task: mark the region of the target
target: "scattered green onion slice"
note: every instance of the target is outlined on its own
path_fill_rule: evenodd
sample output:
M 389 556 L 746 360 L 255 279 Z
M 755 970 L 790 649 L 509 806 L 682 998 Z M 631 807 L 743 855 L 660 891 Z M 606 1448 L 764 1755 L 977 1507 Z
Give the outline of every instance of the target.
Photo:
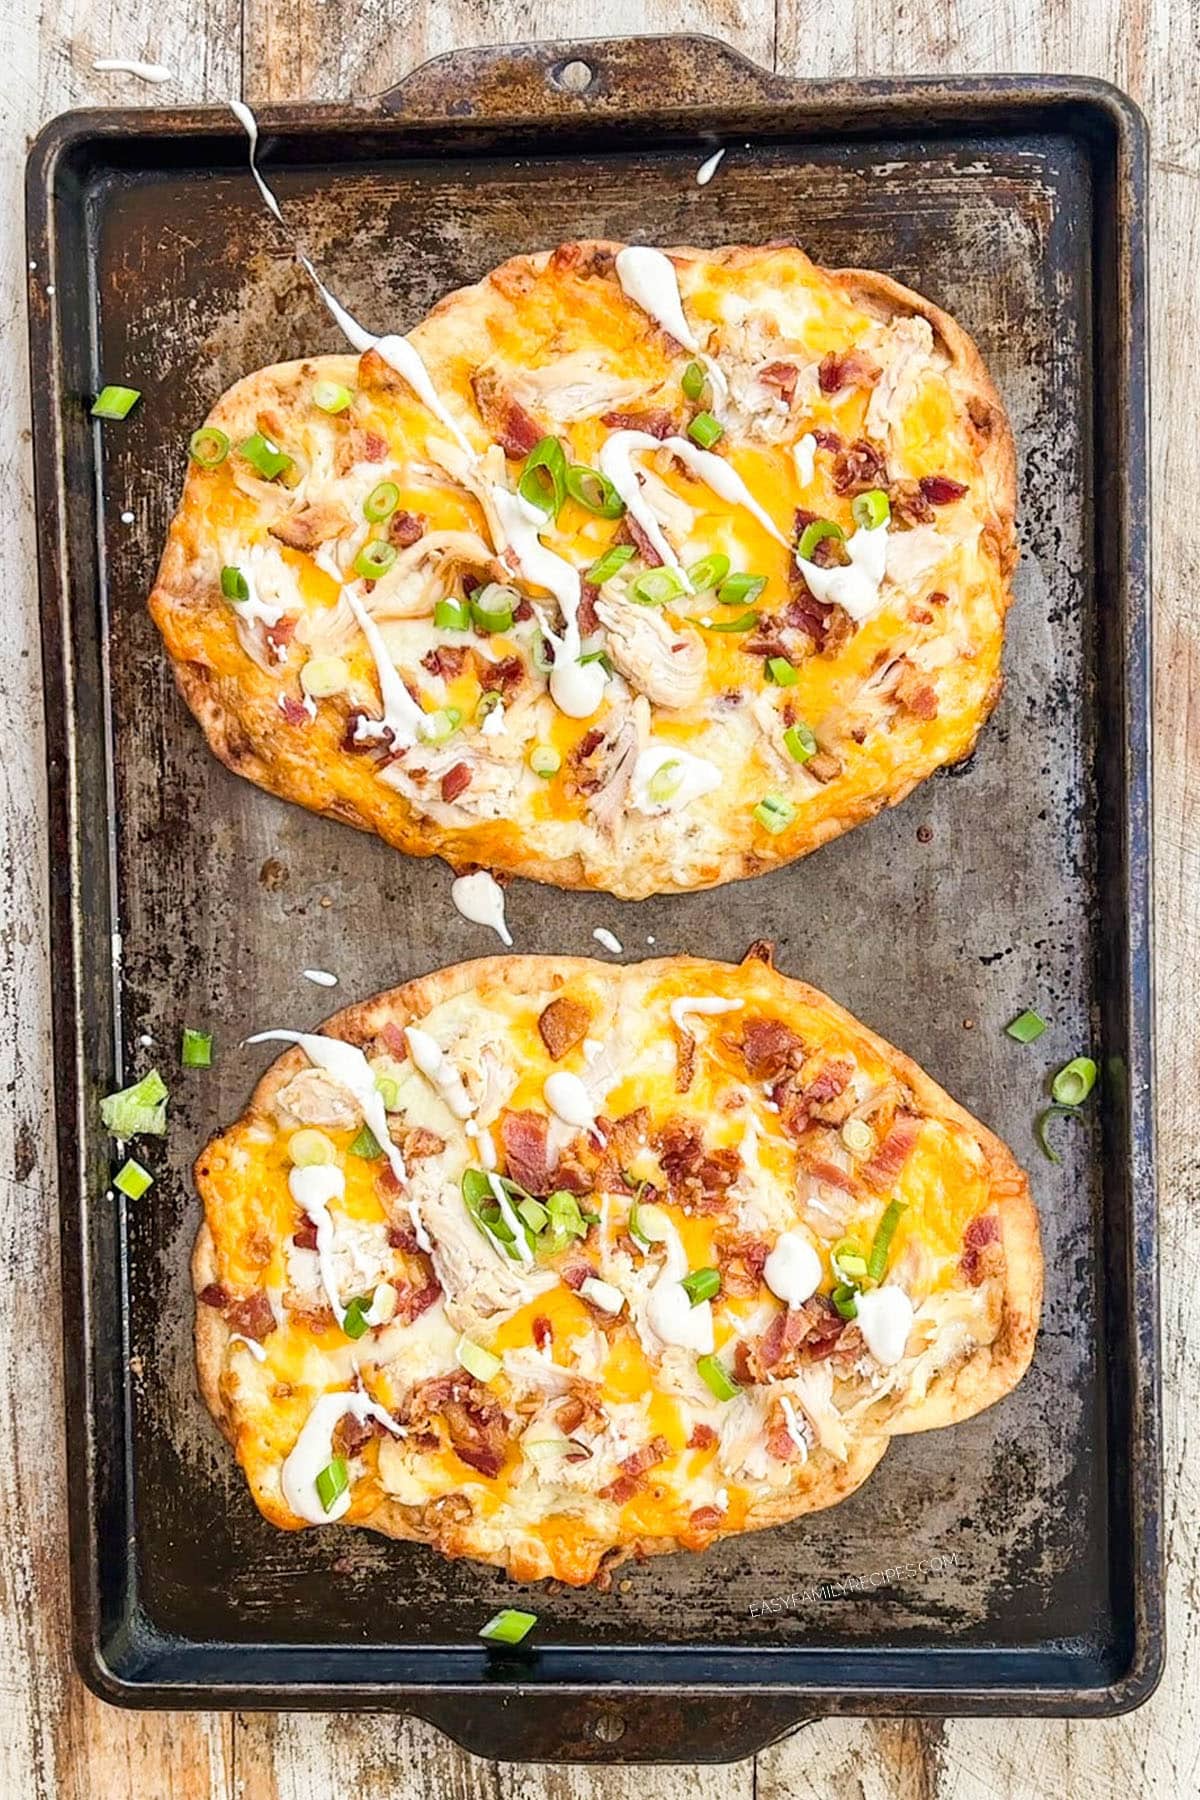
M 498 690 L 485 689 L 481 693 L 476 705 L 475 718 L 481 721 L 494 711 L 502 709 L 504 704 L 503 696 Z
M 867 1273 L 870 1279 L 876 1282 L 880 1281 L 886 1268 L 890 1246 L 901 1216 L 905 1210 L 905 1203 L 894 1199 L 886 1209 L 875 1232 L 867 1262 Z
M 785 745 L 793 759 L 799 763 L 805 763 L 816 753 L 817 747 L 816 739 L 810 728 L 801 722 L 786 729 L 783 735 Z
M 389 1112 L 396 1111 L 399 1105 L 399 1082 L 389 1075 L 379 1074 L 375 1078 L 375 1085 L 383 1100 L 385 1111 Z
M 184 1068 L 206 1068 L 211 1066 L 213 1038 L 211 1033 L 203 1032 L 185 1026 L 182 1031 L 181 1048 L 181 1063 Z
M 1068 1107 L 1078 1107 L 1090 1094 L 1095 1084 L 1098 1072 L 1096 1062 L 1088 1057 L 1081 1056 L 1073 1059 L 1057 1072 L 1053 1080 L 1051 1090 L 1055 1102 Z
M 1019 1014 L 1005 1029 L 1008 1036 L 1022 1044 L 1032 1043 L 1046 1031 L 1046 1021 L 1034 1010 L 1028 1009 Z
M 619 519 L 626 510 L 624 502 L 610 480 L 597 470 L 582 464 L 573 464 L 566 468 L 564 479 L 567 494 L 591 513 L 607 519 Z
M 379 523 L 390 517 L 398 505 L 400 494 L 397 484 L 387 479 L 378 483 L 367 496 L 363 503 L 363 514 L 370 523 Z
M 328 698 L 345 690 L 349 681 L 349 669 L 344 659 L 337 655 L 319 655 L 310 657 L 301 667 L 299 678 L 301 687 L 306 695 L 314 699 Z
M 730 1401 L 741 1392 L 740 1386 L 713 1353 L 699 1358 L 696 1365 L 698 1373 L 718 1401 Z
M 547 1209 L 538 1199 L 528 1196 L 518 1201 L 516 1209 L 519 1215 L 535 1234 L 545 1229 L 549 1221 L 549 1214 Z
M 755 611 L 748 611 L 731 620 L 714 621 L 704 628 L 719 633 L 744 633 L 753 629 L 759 622 L 760 615 Z
M 753 808 L 753 817 L 774 836 L 782 832 L 795 820 L 797 808 L 784 797 L 776 794 L 768 794 Z
M 452 598 L 443 598 L 436 603 L 434 614 L 434 624 L 438 629 L 464 631 L 469 629 L 471 621 L 470 609 L 466 601 Z
M 383 1150 L 374 1134 L 365 1123 L 361 1128 L 349 1147 L 349 1153 L 367 1160 L 374 1160 L 382 1156 Z
M 859 1282 L 868 1272 L 867 1257 L 858 1241 L 850 1238 L 842 1238 L 831 1250 L 831 1264 L 835 1273 L 843 1284 L 853 1284 Z
M 153 1177 L 136 1159 L 128 1158 L 113 1179 L 113 1186 L 129 1198 L 135 1200 L 141 1197 L 153 1183 Z
M 747 604 L 752 603 L 766 586 L 766 577 L 743 572 L 736 572 L 723 579 L 718 588 L 716 598 L 723 605 Z
M 852 501 L 852 515 L 857 526 L 862 529 L 872 530 L 877 528 L 890 518 L 890 504 L 886 492 L 880 489 L 874 489 L 855 496 Z
M 594 650 L 582 655 L 577 659 L 581 667 L 594 663 L 598 663 L 603 667 L 606 674 L 611 677 L 614 673 L 614 666 L 608 654 L 602 650 Z
M 843 1283 L 834 1288 L 831 1297 L 836 1310 L 843 1319 L 852 1320 L 857 1317 L 857 1291 L 851 1284 Z
M 289 1157 L 294 1165 L 301 1168 L 322 1165 L 333 1165 L 337 1159 L 336 1147 L 324 1132 L 314 1127 L 303 1127 L 290 1136 L 287 1147 Z
M 312 402 L 322 411 L 332 415 L 342 412 L 351 404 L 353 397 L 352 391 L 344 385 L 323 379 L 315 382 L 312 391 Z
M 373 1294 L 354 1297 L 348 1304 L 343 1315 L 343 1330 L 346 1336 L 353 1340 L 357 1340 L 364 1336 L 370 1327 L 367 1315 L 375 1298 Z
M 864 1119 L 850 1118 L 842 1126 L 841 1134 L 843 1141 L 852 1154 L 860 1156 L 868 1154 L 874 1146 L 874 1133 Z
M 1063 1116 L 1077 1119 L 1082 1117 L 1080 1110 L 1071 1106 L 1056 1104 L 1047 1107 L 1036 1117 L 1034 1131 L 1039 1146 L 1048 1160 L 1057 1165 L 1061 1165 L 1062 1160 L 1049 1141 L 1047 1135 L 1047 1129 L 1050 1119 L 1056 1116 Z
M 707 374 L 702 364 L 696 361 L 688 362 L 683 372 L 681 383 L 683 394 L 689 401 L 696 402 L 701 398 L 708 380 Z
M 549 647 L 540 629 L 532 633 L 530 639 L 530 654 L 533 667 L 539 673 L 547 677 L 552 671 L 554 666 L 552 655 L 548 654 Z
M 669 1239 L 672 1227 L 669 1215 L 657 1203 L 634 1200 L 628 1216 L 628 1228 L 631 1236 L 644 1247 L 656 1242 L 664 1242 Z
M 683 577 L 673 569 L 660 567 L 645 572 L 635 579 L 630 590 L 630 598 L 641 604 L 658 606 L 667 604 L 681 595 L 685 590 Z
M 343 1457 L 334 1457 L 316 1476 L 315 1483 L 317 1494 L 325 1513 L 331 1512 L 338 1499 L 347 1491 L 349 1484 L 348 1465 Z
M 584 578 L 595 585 L 601 585 L 626 566 L 636 553 L 633 545 L 613 544 L 585 572 Z
M 463 1368 L 482 1382 L 490 1382 L 503 1366 L 501 1359 L 493 1354 L 464 1334 L 460 1337 L 456 1346 L 456 1358 Z
M 292 466 L 292 458 L 280 450 L 261 433 L 255 432 L 237 446 L 238 454 L 249 463 L 263 479 L 271 480 Z
M 385 539 L 368 540 L 361 548 L 354 559 L 353 569 L 361 578 L 376 580 L 385 575 L 397 558 L 397 548 Z
M 697 414 L 688 425 L 688 434 L 701 448 L 710 449 L 724 434 L 724 428 L 712 413 L 704 411 Z
M 459 727 L 462 717 L 460 709 L 453 707 L 445 707 L 426 714 L 421 723 L 420 732 L 423 740 L 430 743 L 442 743 L 449 739 Z
M 141 397 L 140 391 L 129 387 L 118 385 L 106 385 L 101 389 L 91 408 L 91 415 L 102 420 L 124 420 Z
M 221 569 L 220 583 L 222 595 L 233 603 L 243 603 L 249 599 L 250 593 L 248 582 L 240 569 L 234 566 L 226 566 Z
M 224 432 L 214 427 L 204 427 L 195 431 L 189 440 L 188 448 L 191 459 L 201 468 L 212 469 L 220 465 L 228 455 L 231 441 Z
M 817 546 L 826 539 L 831 538 L 843 542 L 846 534 L 841 526 L 829 519 L 815 519 L 807 525 L 801 535 L 798 547 L 798 555 L 802 560 L 811 561 Z
M 517 596 L 512 589 L 496 583 L 490 583 L 477 591 L 469 602 L 472 621 L 482 630 L 492 633 L 507 631 L 512 625 Z
M 555 775 L 561 767 L 562 759 L 560 752 L 552 745 L 544 743 L 535 743 L 529 754 L 529 765 L 533 773 L 543 779 L 549 779 Z
M 527 458 L 518 485 L 518 491 L 523 499 L 550 518 L 556 518 L 562 506 L 566 492 L 566 460 L 562 445 L 556 437 L 548 436 L 539 440 Z
M 168 1090 L 157 1070 L 153 1069 L 137 1082 L 126 1088 L 103 1098 L 100 1104 L 102 1121 L 112 1136 L 123 1141 L 141 1134 L 165 1136 Z
M 712 1267 L 706 1267 L 691 1272 L 681 1280 L 681 1284 L 687 1293 L 693 1306 L 712 1299 L 720 1292 L 721 1280 L 719 1271 Z
M 536 1463 L 545 1462 L 568 1455 L 579 1447 L 569 1438 L 560 1436 L 531 1439 L 523 1438 L 521 1442 L 521 1449 L 524 1457 Z
M 647 784 L 647 794 L 654 803 L 665 803 L 677 794 L 683 782 L 683 764 L 677 759 L 672 758 L 660 764 L 654 771 Z
M 687 571 L 689 580 L 694 591 L 698 594 L 717 588 L 724 582 L 730 571 L 730 559 L 722 553 L 712 553 L 698 561 Z
M 549 1227 L 539 1247 L 553 1254 L 563 1249 L 574 1238 L 586 1238 L 589 1221 L 585 1217 L 575 1196 L 566 1190 L 555 1190 L 548 1197 L 545 1203 L 549 1219 Z
M 495 1614 L 479 1631 L 479 1637 L 487 1641 L 511 1646 L 521 1643 L 537 1623 L 537 1615 L 520 1609 L 504 1608 Z
M 772 682 L 782 687 L 791 687 L 799 681 L 799 671 L 786 657 L 769 657 L 766 662 L 766 670 Z

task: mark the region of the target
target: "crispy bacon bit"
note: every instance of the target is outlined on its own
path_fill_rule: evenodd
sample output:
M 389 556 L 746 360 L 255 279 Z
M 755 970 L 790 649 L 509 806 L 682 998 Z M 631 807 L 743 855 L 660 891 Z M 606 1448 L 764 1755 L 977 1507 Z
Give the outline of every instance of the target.
M 794 396 L 800 369 L 795 364 L 785 361 L 774 361 L 759 369 L 757 373 L 758 379 L 761 383 L 776 390 L 784 401 L 790 404 Z
M 536 420 L 508 394 L 494 370 L 487 368 L 475 369 L 471 377 L 472 391 L 482 419 L 509 459 L 518 460 L 528 455 L 544 435 Z
M 699 1422 L 694 1426 L 688 1441 L 688 1447 L 695 1449 L 709 1449 L 715 1447 L 718 1441 L 719 1435 L 715 1429 L 706 1423 Z
M 313 552 L 326 540 L 340 532 L 348 522 L 345 512 L 339 505 L 326 503 L 309 503 L 288 514 L 269 527 L 270 535 L 286 545 L 304 552 Z
M 420 1428 L 435 1414 L 443 1417 L 453 1450 L 461 1460 L 489 1478 L 496 1477 L 503 1463 L 507 1437 L 505 1412 L 465 1370 L 435 1377 L 421 1384 L 410 1397 L 408 1410 L 410 1420 Z
M 922 490 L 921 484 L 911 479 L 899 479 L 892 482 L 889 488 L 889 502 L 892 520 L 895 525 L 905 527 L 931 522 L 934 516 L 932 507 Z
M 805 1090 L 805 1098 L 815 1106 L 833 1100 L 844 1093 L 855 1071 L 854 1064 L 845 1059 L 832 1059 L 815 1077 Z
M 921 1130 L 922 1120 L 913 1114 L 901 1111 L 897 1113 L 888 1133 L 861 1171 L 861 1178 L 874 1188 L 885 1188 L 891 1186 L 914 1147 Z
M 405 1324 L 410 1324 L 438 1301 L 442 1292 L 440 1284 L 431 1272 L 422 1286 L 411 1285 L 397 1289 L 397 1300 L 395 1317 Z
M 538 1019 L 539 1032 L 551 1058 L 557 1061 L 584 1040 L 592 1017 L 590 1009 L 584 1002 L 561 994 L 544 1008 Z
M 375 463 L 383 462 L 387 459 L 389 446 L 386 437 L 373 430 L 366 430 L 362 435 L 359 460 Z
M 724 1206 L 726 1193 L 741 1172 L 741 1160 L 737 1150 L 730 1147 L 706 1151 L 700 1129 L 694 1122 L 680 1118 L 669 1118 L 658 1135 L 656 1147 L 674 1201 L 703 1210 L 719 1210 Z
M 402 1028 L 390 1019 L 383 1022 L 379 1028 L 379 1036 L 392 1054 L 400 1061 L 406 1060 L 408 1055 L 407 1042 Z
M 305 1217 L 292 1236 L 292 1242 L 298 1248 L 316 1251 L 318 1245 L 317 1227 L 312 1219 Z
M 676 1035 L 677 1055 L 675 1086 L 677 1093 L 688 1093 L 694 1078 L 696 1061 L 696 1038 L 686 1030 L 679 1028 Z
M 456 677 L 462 670 L 466 656 L 466 646 L 439 645 L 430 649 L 421 657 L 421 666 L 430 674 L 444 679 Z
M 701 1533 L 714 1533 L 720 1529 L 725 1516 L 720 1509 L 714 1505 L 706 1505 L 695 1509 L 690 1513 L 689 1524 L 692 1530 Z
M 376 1173 L 376 1190 L 383 1200 L 398 1198 L 402 1192 L 401 1184 L 389 1163 L 384 1163 Z
M 969 1222 L 963 1236 L 964 1249 L 959 1264 L 960 1272 L 972 1286 L 979 1286 L 988 1274 L 998 1269 L 1002 1261 L 1000 1224 L 997 1214 L 991 1212 L 978 1215 Z
M 936 589 L 927 596 L 928 603 L 933 606 L 940 607 L 948 604 L 949 596 L 944 592 Z
M 402 1153 L 405 1161 L 416 1161 L 440 1154 L 446 1147 L 446 1142 L 439 1134 L 424 1126 L 420 1125 L 405 1130 L 402 1140 Z
M 767 1240 L 747 1233 L 733 1233 L 723 1239 L 718 1235 L 716 1246 L 718 1266 L 721 1272 L 723 1292 L 736 1297 L 752 1297 L 757 1294 L 762 1280 L 762 1272 L 772 1246 Z
M 643 432 L 660 440 L 679 434 L 679 424 L 666 408 L 652 408 L 642 412 L 612 411 L 603 415 L 601 422 L 611 430 L 630 430 Z
M 741 1340 L 736 1365 L 741 1378 L 751 1383 L 761 1383 L 774 1377 L 785 1378 L 804 1363 L 827 1359 L 837 1347 L 847 1324 L 827 1297 L 816 1294 L 801 1306 L 777 1313 L 760 1338 L 755 1341 Z
M 601 589 L 594 583 L 584 579 L 581 582 L 581 592 L 577 615 L 578 626 L 581 634 L 586 637 L 598 630 L 599 620 L 596 611 L 596 604 Z
M 545 1315 L 538 1315 L 533 1319 L 531 1328 L 533 1343 L 540 1352 L 546 1351 L 553 1342 L 553 1330 L 551 1321 Z
M 505 1112 L 501 1120 L 500 1132 L 509 1178 L 531 1194 L 542 1194 L 547 1191 L 551 1173 L 548 1155 L 548 1120 L 546 1116 L 529 1110 Z
M 597 1271 L 589 1264 L 581 1262 L 565 1265 L 558 1270 L 561 1281 L 574 1292 L 578 1292 L 585 1280 L 596 1275 Z
M 331 1308 L 326 1303 L 315 1306 L 288 1306 L 292 1321 L 302 1329 L 317 1337 L 332 1329 L 336 1322 Z
M 625 1504 L 638 1490 L 638 1483 L 636 1479 L 622 1474 L 611 1483 L 599 1490 L 599 1498 L 621 1505 Z
M 515 655 L 492 662 L 481 657 L 475 658 L 481 689 L 508 695 L 520 685 L 525 675 L 525 666 L 520 656 Z
M 414 1229 L 410 1226 L 393 1226 L 388 1230 L 387 1241 L 390 1248 L 402 1250 L 409 1254 L 417 1254 L 419 1247 L 418 1240 Z
M 839 758 L 831 752 L 821 750 L 804 765 L 809 774 L 822 783 L 827 783 L 842 774 L 842 765 Z
M 753 1017 L 745 1020 L 740 1047 L 748 1072 L 753 1078 L 763 1080 L 775 1078 L 787 1068 L 798 1066 L 804 1055 L 803 1041 L 793 1029 L 780 1019 Z
M 800 1455 L 800 1450 L 792 1436 L 785 1419 L 781 1413 L 767 1429 L 765 1441 L 768 1453 L 777 1460 L 783 1462 L 792 1461 Z
M 662 566 L 662 558 L 640 524 L 627 511 L 614 538 L 614 543 L 628 542 L 632 544 L 648 567 Z
M 808 1172 L 817 1180 L 852 1195 L 857 1190 L 853 1174 L 827 1158 L 816 1156 L 806 1158 L 805 1165 Z
M 302 726 L 311 723 L 311 715 L 304 704 L 290 695 L 285 694 L 280 696 L 279 706 L 285 720 L 293 726 Z
M 457 799 L 471 783 L 471 767 L 463 761 L 452 766 L 441 778 L 440 789 L 443 801 L 450 803 Z
M 664 1436 L 658 1435 L 648 1443 L 622 1460 L 619 1465 L 624 1474 L 637 1478 L 661 1462 L 670 1455 L 670 1445 Z
M 830 429 L 816 428 L 813 433 L 817 446 L 822 449 L 835 454 L 841 451 L 844 446 L 844 441 L 839 433 Z
M 927 501 L 934 507 L 950 504 L 962 498 L 968 491 L 968 485 L 942 475 L 928 475 L 920 479 L 920 489 Z
M 936 688 L 923 674 L 907 662 L 894 688 L 894 693 L 901 706 L 920 719 L 931 720 L 938 715 L 938 698 Z
M 859 439 L 835 457 L 833 481 L 836 492 L 840 495 L 849 495 L 888 485 L 886 465 L 881 454 L 867 441 Z
M 829 352 L 822 358 L 818 374 L 820 389 L 825 395 L 832 395 L 847 387 L 872 386 L 882 371 L 873 358 L 860 349 L 853 348 L 844 352 Z
M 222 1284 L 214 1282 L 205 1285 L 198 1293 L 198 1300 L 202 1303 L 213 1308 L 222 1309 L 229 1304 L 230 1296 L 227 1290 Z
M 768 968 L 773 968 L 774 945 L 772 940 L 756 939 L 749 945 L 742 959 L 743 964 L 755 961 L 761 962 Z
M 332 1434 L 332 1447 L 335 1454 L 347 1458 L 353 1458 L 382 1428 L 374 1418 L 360 1420 L 347 1411 L 338 1422 Z
M 425 533 L 427 526 L 427 521 L 424 516 L 400 508 L 392 514 L 388 524 L 388 537 L 391 543 L 399 548 L 407 548 L 418 542 Z

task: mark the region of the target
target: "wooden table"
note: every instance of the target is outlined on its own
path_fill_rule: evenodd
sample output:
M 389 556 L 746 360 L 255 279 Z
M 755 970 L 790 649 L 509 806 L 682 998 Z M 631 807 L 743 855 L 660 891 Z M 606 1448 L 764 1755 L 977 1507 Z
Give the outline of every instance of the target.
M 1195 549 L 1200 322 L 1200 143 L 1194 85 L 1200 40 L 1198 0 L 976 0 L 958 7 L 949 0 L 616 0 L 605 10 L 579 0 L 546 0 L 536 9 L 508 0 L 401 0 L 391 8 L 341 0 L 82 0 L 46 7 L 33 0 L 0 0 L 4 25 L 0 237 L 0 584 L 4 613 L 0 729 L 5 880 L 0 885 L 0 1076 L 9 1100 L 0 1117 L 0 1239 L 4 1263 L 0 1342 L 0 1796 L 66 1800 L 163 1800 L 168 1796 L 225 1796 L 253 1800 L 442 1796 L 625 1800 L 625 1796 L 778 1800 L 783 1796 L 1190 1795 L 1200 1791 L 1198 1576 L 1200 1572 L 1200 1350 L 1185 1340 L 1200 1276 L 1200 1122 L 1195 1108 L 1200 905 L 1200 704 L 1191 684 L 1200 656 L 1200 556 Z M 137 1714 L 108 1709 L 85 1691 L 69 1662 L 55 1217 L 52 1197 L 44 806 L 20 187 L 26 141 L 47 117 L 77 104 L 354 97 L 385 88 L 426 56 L 457 45 L 530 37 L 585 36 L 601 28 L 613 33 L 692 29 L 720 34 L 766 66 L 815 76 L 1034 70 L 1089 73 L 1118 82 L 1148 110 L 1153 136 L 1153 301 L 1156 525 L 1158 978 L 1162 1227 L 1165 1322 L 1170 1664 L 1159 1694 L 1135 1715 L 1107 1722 L 843 1721 L 815 1725 L 751 1762 L 714 1770 L 547 1770 L 480 1763 L 420 1724 L 366 1716 Z M 178 76 L 159 89 L 91 70 L 96 57 L 161 60 Z

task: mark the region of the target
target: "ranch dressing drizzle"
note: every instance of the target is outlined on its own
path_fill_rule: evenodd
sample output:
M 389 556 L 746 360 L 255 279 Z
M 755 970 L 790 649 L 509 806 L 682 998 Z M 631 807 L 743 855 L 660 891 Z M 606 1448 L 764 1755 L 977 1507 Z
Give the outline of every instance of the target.
M 893 1284 L 862 1293 L 857 1296 L 857 1322 L 871 1354 L 884 1366 L 893 1366 L 902 1360 L 913 1323 L 914 1311 L 911 1301 L 903 1289 Z
M 580 1077 L 568 1071 L 556 1071 L 546 1079 L 543 1089 L 544 1098 L 549 1108 L 564 1124 L 590 1132 L 595 1129 L 596 1117 L 592 1099 L 587 1087 Z
M 728 385 L 718 364 L 703 351 L 685 317 L 675 267 L 663 251 L 647 246 L 629 246 L 618 253 L 615 264 L 619 282 L 625 294 L 673 338 L 701 360 L 709 376 L 717 405 L 723 405 L 728 396 Z
M 790 551 L 792 546 L 751 492 L 739 474 L 725 458 L 703 450 L 685 438 L 673 436 L 661 441 L 641 431 L 618 431 L 607 439 L 598 456 L 599 470 L 611 482 L 664 561 L 683 577 L 687 591 L 691 591 L 678 559 L 642 491 L 631 457 L 637 453 L 666 449 L 675 455 L 693 474 L 721 498 L 748 510 L 774 539 Z
M 246 1347 L 257 1362 L 262 1363 L 267 1360 L 267 1352 L 261 1343 L 240 1333 L 232 1333 L 228 1340 L 230 1346 L 240 1343 Z
M 726 149 L 722 147 L 712 154 L 699 168 L 696 175 L 696 183 L 700 186 L 707 186 L 715 174 L 720 163 L 726 154 Z
M 333 1458 L 332 1434 L 341 1418 L 349 1414 L 361 1423 L 370 1418 L 381 1422 L 396 1438 L 405 1436 L 404 1428 L 386 1410 L 364 1393 L 356 1391 L 325 1393 L 316 1402 L 281 1470 L 281 1489 L 286 1503 L 296 1515 L 313 1524 L 331 1523 L 341 1517 L 352 1505 L 349 1487 L 337 1497 L 327 1512 L 316 1490 L 316 1478 Z
M 872 529 L 859 528 L 845 542 L 845 549 L 850 559 L 849 565 L 825 568 L 796 556 L 796 562 L 815 598 L 825 603 L 840 604 L 855 622 L 861 624 L 880 609 L 880 590 L 886 570 L 888 523 L 886 519 L 882 524 Z
M 125 73 L 145 82 L 155 84 L 161 83 L 175 79 L 173 71 L 164 64 L 144 61 L 133 61 L 121 59 L 101 59 L 93 62 L 93 70 L 99 72 Z
M 315 1226 L 317 1239 L 316 1252 L 326 1296 L 338 1322 L 344 1329 L 345 1315 L 338 1288 L 333 1260 L 335 1225 L 329 1210 L 329 1202 L 345 1197 L 345 1176 L 340 1168 L 326 1164 L 292 1168 L 288 1178 L 291 1197 Z
M 404 1036 L 415 1066 L 430 1082 L 453 1115 L 461 1121 L 471 1118 L 475 1109 L 458 1071 L 432 1036 L 420 1028 L 405 1026 Z
M 553 594 L 562 612 L 565 627 L 561 638 L 550 631 L 543 621 L 542 628 L 555 647 L 555 661 L 548 681 L 551 697 L 562 712 L 572 717 L 588 718 L 600 705 L 607 676 L 601 663 L 580 664 L 579 659 L 582 646 L 578 618 L 581 590 L 580 571 L 541 543 L 536 525 L 528 518 L 519 496 L 496 484 L 490 490 L 492 501 L 511 550 L 526 578 Z
M 534 1259 L 526 1238 L 524 1227 L 515 1210 L 498 1174 L 491 1170 L 485 1170 L 486 1177 L 505 1224 L 512 1234 L 514 1247 L 521 1262 L 527 1266 L 532 1265 Z
M 678 1030 L 687 1030 L 685 1022 L 688 1015 L 705 1016 L 716 1016 L 738 1010 L 743 1006 L 743 1001 L 710 996 L 682 996 L 671 1003 L 669 1009 L 671 1020 Z
M 412 697 L 400 676 L 377 626 L 351 585 L 343 587 L 343 593 L 366 640 L 375 662 L 383 707 L 383 718 L 380 722 L 359 720 L 355 733 L 358 739 L 381 735 L 383 730 L 390 731 L 395 749 L 407 749 L 417 741 L 425 714 Z
M 478 870 L 470 874 L 458 877 L 451 885 L 451 898 L 456 910 L 470 922 L 493 929 L 506 945 L 511 947 L 513 941 L 505 920 L 505 903 L 503 890 L 487 870 Z
M 227 103 L 249 138 L 249 166 L 251 174 L 268 209 L 281 225 L 285 223 L 278 201 L 270 187 L 260 173 L 257 165 L 258 127 L 256 117 L 249 107 L 239 100 L 231 99 Z

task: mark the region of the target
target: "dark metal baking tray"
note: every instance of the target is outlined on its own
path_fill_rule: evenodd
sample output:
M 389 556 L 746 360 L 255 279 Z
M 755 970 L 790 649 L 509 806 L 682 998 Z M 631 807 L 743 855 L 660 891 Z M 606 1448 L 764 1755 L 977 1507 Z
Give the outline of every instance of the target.
M 730 889 L 633 905 L 513 885 L 509 911 L 521 950 L 586 952 L 605 923 L 627 948 L 739 955 L 752 937 L 774 936 L 783 968 L 812 979 L 913 1054 L 1031 1163 L 1050 1277 L 1033 1371 L 1013 1396 L 965 1426 L 896 1442 L 878 1474 L 843 1506 L 783 1529 L 625 1571 L 609 1593 L 540 1592 L 541 1626 L 528 1656 L 489 1660 L 474 1632 L 514 1590 L 494 1572 L 358 1533 L 281 1534 L 260 1519 L 194 1391 L 187 1254 L 197 1215 L 188 1166 L 205 1134 L 237 1114 L 269 1052 L 237 1046 L 253 1027 L 316 1024 L 331 999 L 299 978 L 304 965 L 333 968 L 348 999 L 491 947 L 448 911 L 446 871 L 262 795 L 218 766 L 177 698 L 144 606 L 192 429 L 227 383 L 265 362 L 341 346 L 247 177 L 245 140 L 223 110 L 78 112 L 45 128 L 27 173 L 37 486 L 51 794 L 56 1053 L 76 1657 L 96 1692 L 130 1705 L 391 1708 L 419 1713 L 485 1754 L 555 1758 L 720 1759 L 743 1755 L 797 1721 L 826 1712 L 1113 1713 L 1146 1697 L 1162 1660 L 1158 1367 L 1151 1106 L 1144 131 L 1137 111 L 1111 87 L 1072 78 L 810 84 L 768 76 L 717 42 L 688 38 L 474 51 L 435 60 L 370 107 L 265 110 L 263 155 L 294 227 L 357 313 L 377 328 L 407 328 L 441 294 L 515 253 L 589 233 L 675 244 L 796 238 L 823 263 L 885 268 L 947 306 L 977 338 L 1007 399 L 1020 447 L 1022 548 L 1003 702 L 971 762 L 799 866 Z M 171 1069 L 182 1022 L 216 1024 L 218 1061 L 208 1074 L 172 1074 L 173 1123 L 149 1194 L 129 1206 L 111 1195 L 96 1097 L 154 1059 Z M 1029 1134 L 1046 1070 L 1090 1043 L 1103 1049 L 1104 1088 L 1058 1170 L 1040 1159 Z M 86 404 L 101 380 L 131 380 L 146 397 L 124 425 L 96 430 Z M 1015 1046 L 1000 1027 L 1028 1003 L 1054 1021 L 1036 1048 Z M 730 149 L 711 187 L 696 186 L 697 163 L 718 142 Z

